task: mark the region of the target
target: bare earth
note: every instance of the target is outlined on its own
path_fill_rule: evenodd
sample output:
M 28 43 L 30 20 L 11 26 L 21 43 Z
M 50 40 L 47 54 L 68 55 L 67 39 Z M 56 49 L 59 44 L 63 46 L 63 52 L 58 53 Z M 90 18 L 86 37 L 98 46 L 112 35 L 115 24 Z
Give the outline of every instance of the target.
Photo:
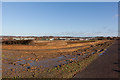
M 2 48 L 2 76 L 3 78 L 14 77 L 22 77 L 26 78 L 31 77 L 35 77 L 35 75 L 41 73 L 39 72 L 45 71 L 46 68 L 52 68 L 58 65 L 67 64 L 72 60 L 81 60 L 86 57 L 93 54 L 93 53 L 98 52 L 101 50 L 103 50 L 108 46 L 114 42 L 115 41 L 107 40 L 102 40 L 98 41 L 87 42 L 75 41 L 46 41 L 36 42 L 36 44 L 32 45 L 3 45 Z

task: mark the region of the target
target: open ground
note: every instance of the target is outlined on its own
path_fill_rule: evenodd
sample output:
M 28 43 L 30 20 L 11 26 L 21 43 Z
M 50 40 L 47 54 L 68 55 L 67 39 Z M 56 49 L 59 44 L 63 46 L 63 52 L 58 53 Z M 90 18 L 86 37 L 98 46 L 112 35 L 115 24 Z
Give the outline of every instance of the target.
M 30 45 L 23 45 L 19 44 L 13 45 L 2 45 L 2 77 L 5 78 L 71 78 L 78 72 L 82 70 L 89 64 L 94 60 L 96 59 L 98 55 L 102 54 L 103 52 L 107 50 L 108 47 L 114 43 L 114 40 L 108 40 L 82 41 L 62 41 L 57 40 L 53 41 L 35 41 L 34 44 Z

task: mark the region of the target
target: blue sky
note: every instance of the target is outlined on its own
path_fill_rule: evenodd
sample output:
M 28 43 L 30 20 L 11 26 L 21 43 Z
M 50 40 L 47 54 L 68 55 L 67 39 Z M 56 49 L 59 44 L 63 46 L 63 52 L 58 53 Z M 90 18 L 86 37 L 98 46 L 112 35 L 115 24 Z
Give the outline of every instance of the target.
M 2 28 L 2 35 L 7 35 L 26 36 L 117 36 L 118 34 L 118 3 L 116 2 L 44 2 L 46 3 L 40 2 L 5 2 L 3 3 L 2 4 Z

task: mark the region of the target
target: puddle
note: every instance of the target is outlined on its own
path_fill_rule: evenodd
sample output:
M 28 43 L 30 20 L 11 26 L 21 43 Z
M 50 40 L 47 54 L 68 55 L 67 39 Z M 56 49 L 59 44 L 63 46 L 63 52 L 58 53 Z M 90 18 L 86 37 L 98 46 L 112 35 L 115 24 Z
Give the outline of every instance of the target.
M 95 54 L 95 52 L 90 53 L 93 54 Z
M 64 56 L 61 56 L 56 58 L 41 60 L 36 61 L 32 60 L 25 60 L 21 58 L 17 59 L 18 60 L 14 63 L 17 65 L 10 64 L 4 64 L 3 66 L 7 67 L 8 69 L 15 68 L 19 68 L 23 67 L 22 68 L 26 67 L 27 69 L 28 65 L 25 64 L 31 64 L 28 66 L 33 67 L 31 66 L 41 67 L 42 65 L 42 68 L 48 67 L 52 67 L 57 65 L 66 64 L 67 64 L 67 61 L 64 60 L 69 59 L 75 56 L 68 55 Z M 23 65 L 27 65 L 25 66 L 21 66 Z M 8 66 L 9 65 L 9 68 Z
M 29 67 L 37 67 L 43 69 L 41 68 L 46 68 L 46 67 L 50 68 L 60 65 L 64 64 L 68 64 L 71 60 L 73 61 L 77 61 L 82 59 L 88 56 L 88 54 L 83 54 L 85 55 L 64 55 L 66 56 L 63 55 L 59 57 L 50 59 L 38 60 L 39 61 L 30 60 L 26 60 L 22 58 L 17 59 L 16 64 L 17 65 L 9 64 L 9 68 L 8 65 L 7 64 L 5 65 L 4 63 L 4 66 L 8 67 L 8 69 L 15 68 L 21 68 L 25 69 L 26 68 L 27 69 Z M 96 53 L 94 52 L 90 53 L 92 54 Z M 25 65 L 28 64 L 30 65 Z M 21 66 L 24 65 L 26 66 Z
M 107 48 L 104 52 L 99 54 L 99 56 L 104 55 L 104 54 L 107 50 Z M 101 50 L 100 51 L 101 53 Z
M 100 54 L 98 55 L 100 56 L 104 54 L 102 53 Z
M 69 63 L 65 60 L 68 59 L 70 59 L 75 56 L 69 55 L 65 55 L 67 56 L 62 56 L 55 58 L 42 60 L 40 61 L 35 62 L 37 61 L 32 61 L 30 62 L 30 66 L 40 66 L 47 67 L 51 67 L 59 65 Z

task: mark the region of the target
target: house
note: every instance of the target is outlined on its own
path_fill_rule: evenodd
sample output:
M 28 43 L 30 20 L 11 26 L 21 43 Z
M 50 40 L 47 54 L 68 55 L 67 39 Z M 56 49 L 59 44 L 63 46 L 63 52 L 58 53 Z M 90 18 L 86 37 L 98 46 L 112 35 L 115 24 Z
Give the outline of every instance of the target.
M 80 38 L 79 40 L 85 40 L 81 38 Z
M 59 38 L 59 40 L 67 40 L 67 38 Z
M 54 40 L 54 38 L 50 38 L 49 40 Z

